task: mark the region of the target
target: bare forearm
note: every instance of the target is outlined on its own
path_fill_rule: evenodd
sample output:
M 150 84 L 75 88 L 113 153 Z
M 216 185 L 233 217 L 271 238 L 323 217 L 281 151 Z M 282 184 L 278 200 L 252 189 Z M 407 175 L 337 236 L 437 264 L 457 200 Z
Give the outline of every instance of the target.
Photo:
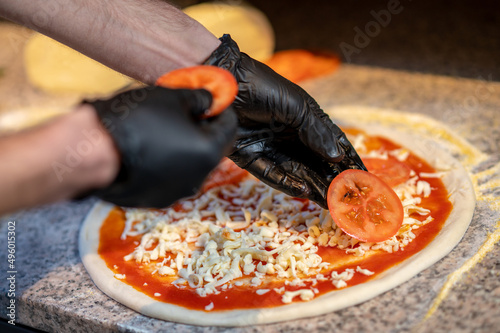
M 0 139 L 0 207 L 0 213 L 70 198 L 87 190 L 106 186 L 115 178 L 119 167 L 119 157 L 111 139 L 100 123 L 95 113 L 90 106 L 82 106 L 77 110 L 50 123 L 32 130 Z
M 79 51 L 116 70 L 146 83 L 154 83 L 159 76 L 173 69 L 198 64 L 204 61 L 219 44 L 219 40 L 201 25 L 178 9 L 162 0 L 70 0 L 3 0 L 0 4 L 0 15 L 45 34 Z

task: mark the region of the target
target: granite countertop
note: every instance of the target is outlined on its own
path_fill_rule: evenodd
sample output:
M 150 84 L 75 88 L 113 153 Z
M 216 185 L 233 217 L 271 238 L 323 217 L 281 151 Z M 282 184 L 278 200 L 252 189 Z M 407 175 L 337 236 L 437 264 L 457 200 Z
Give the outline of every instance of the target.
M 78 252 L 78 232 L 83 219 L 96 201 L 92 199 L 79 202 L 65 202 L 13 213 L 0 219 L 0 246 L 3 250 L 0 292 L 0 317 L 6 318 L 5 310 L 9 301 L 8 294 L 6 254 L 8 221 L 16 221 L 16 322 L 45 331 L 100 332 L 138 332 L 161 331 L 192 332 L 331 332 L 336 330 L 350 332 L 489 332 L 500 331 L 500 245 L 500 184 L 500 97 L 499 68 L 478 59 L 491 59 L 482 54 L 467 54 L 467 47 L 463 53 L 456 49 L 463 61 L 455 60 L 434 70 L 430 58 L 438 57 L 428 50 L 421 51 L 422 61 L 412 58 L 406 69 L 402 61 L 393 66 L 386 65 L 367 47 L 359 56 L 364 59 L 343 64 L 338 72 L 330 76 L 305 83 L 305 87 L 325 109 L 336 106 L 355 105 L 382 108 L 425 115 L 444 123 L 486 156 L 484 161 L 468 170 L 476 183 L 477 206 L 471 224 L 462 240 L 449 255 L 403 284 L 377 297 L 359 305 L 317 317 L 267 325 L 240 328 L 198 327 L 161 321 L 143 316 L 119 304 L 102 293 L 92 282 L 81 262 Z M 280 16 L 273 4 L 263 7 L 271 18 Z M 323 36 L 307 42 L 309 46 L 324 40 Z M 483 44 L 497 45 L 487 37 Z M 384 49 L 374 41 L 375 50 Z M 278 44 L 279 48 L 286 48 L 288 44 Z M 404 51 L 391 57 L 404 56 Z M 408 7 L 407 18 L 412 13 Z

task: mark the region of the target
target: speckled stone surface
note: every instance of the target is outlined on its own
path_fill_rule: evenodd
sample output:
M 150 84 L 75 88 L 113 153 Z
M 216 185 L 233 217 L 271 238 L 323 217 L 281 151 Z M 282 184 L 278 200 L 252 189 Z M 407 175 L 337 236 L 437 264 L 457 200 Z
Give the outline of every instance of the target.
M 240 328 L 199 327 L 166 322 L 145 317 L 115 302 L 96 288 L 82 265 L 78 253 L 78 232 L 83 219 L 94 203 L 92 199 L 80 202 L 66 202 L 18 212 L 0 219 L 0 317 L 6 318 L 7 295 L 7 221 L 16 221 L 16 288 L 17 322 L 45 331 L 56 332 L 264 332 L 268 333 L 283 332 L 500 332 L 500 247 L 497 243 L 467 271 L 458 277 L 433 314 L 427 317 L 429 310 L 453 273 L 464 269 L 499 226 L 500 212 L 491 208 L 495 203 L 484 199 L 489 196 L 500 202 L 500 187 L 478 188 L 478 203 L 470 227 L 457 247 L 447 256 L 402 285 L 359 305 L 321 316 L 275 324 Z M 469 1 L 458 4 L 444 1 L 437 12 L 431 4 L 406 1 L 404 10 L 386 30 L 348 64 L 333 75 L 303 85 L 324 108 L 349 104 L 385 108 L 427 115 L 446 124 L 488 156 L 487 160 L 473 169 L 473 173 L 489 170 L 500 163 L 500 82 L 498 20 L 499 11 L 495 11 L 491 1 L 477 7 Z M 353 40 L 353 27 L 370 21 L 370 9 L 382 10 L 387 2 L 370 5 L 365 1 L 358 2 L 351 8 L 328 1 L 290 1 L 286 6 L 264 1 L 251 1 L 275 21 L 279 49 L 295 47 L 326 47 L 338 51 L 339 42 Z M 303 27 L 291 35 L 299 19 Z M 309 17 L 315 15 L 323 25 L 315 24 Z M 500 179 L 499 169 L 488 178 Z M 338 22 L 338 32 L 327 29 Z M 3 82 L 9 94 L 13 91 L 11 85 Z M 328 8 L 319 11 L 314 5 Z M 0 110 L 7 105 L 0 101 Z

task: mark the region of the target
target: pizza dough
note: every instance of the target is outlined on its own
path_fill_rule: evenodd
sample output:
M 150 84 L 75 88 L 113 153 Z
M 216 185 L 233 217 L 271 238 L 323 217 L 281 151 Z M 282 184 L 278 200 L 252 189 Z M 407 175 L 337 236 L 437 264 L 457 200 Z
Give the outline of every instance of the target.
M 4 113 L 0 113 L 0 133 L 3 134 L 18 131 L 41 124 L 53 118 L 70 112 L 72 108 L 66 107 L 30 107 L 28 108 L 22 108 L 14 109 Z
M 225 34 L 231 34 L 232 39 L 236 41 L 241 51 L 260 61 L 264 61 L 271 57 L 273 53 L 275 44 L 274 33 L 272 26 L 265 15 L 257 9 L 248 5 L 236 5 L 220 2 L 214 3 L 204 3 L 191 6 L 184 9 L 185 13 L 200 23 L 218 38 Z
M 160 319 L 195 325 L 218 326 L 240 326 L 270 323 L 320 315 L 364 302 L 401 284 L 447 255 L 459 242 L 467 229 L 473 215 L 475 204 L 475 194 L 468 174 L 457 159 L 453 158 L 446 149 L 436 143 L 432 137 L 427 137 L 421 133 L 417 135 L 397 129 L 398 122 L 379 124 L 372 122 L 363 122 L 364 117 L 354 118 L 346 112 L 342 119 L 335 118 L 335 121 L 343 125 L 361 128 L 371 135 L 382 135 L 407 148 L 417 155 L 425 158 L 435 169 L 444 170 L 442 179 L 449 193 L 453 208 L 443 228 L 432 242 L 423 250 L 396 266 L 380 274 L 374 279 L 364 283 L 325 294 L 307 302 L 298 302 L 273 308 L 206 312 L 193 310 L 170 304 L 159 302 L 117 279 L 97 253 L 99 241 L 99 229 L 113 206 L 105 203 L 97 203 L 87 216 L 80 232 L 80 253 L 85 266 L 96 285 L 105 293 L 119 302 L 145 315 Z M 343 113 L 330 110 L 336 116 Z M 405 117 L 400 118 L 401 123 L 405 123 Z M 370 113 L 369 109 L 363 113 Z
M 34 34 L 28 41 L 25 46 L 24 53 L 24 58 L 26 73 L 31 84 L 44 91 L 57 94 L 64 93 L 77 93 L 83 96 L 105 96 L 132 83 L 131 79 L 46 36 L 39 34 Z

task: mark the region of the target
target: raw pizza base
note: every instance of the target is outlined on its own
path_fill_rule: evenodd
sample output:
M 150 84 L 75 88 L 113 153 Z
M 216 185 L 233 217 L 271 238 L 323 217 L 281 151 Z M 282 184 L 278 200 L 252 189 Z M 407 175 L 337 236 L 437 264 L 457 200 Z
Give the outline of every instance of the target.
M 370 121 L 363 123 L 363 117 L 352 119 L 352 112 L 338 113 L 332 110 L 335 115 L 335 121 L 345 126 L 353 126 L 364 130 L 370 135 L 381 135 L 409 149 L 415 154 L 423 158 L 438 170 L 445 170 L 442 179 L 449 193 L 453 208 L 441 231 L 427 247 L 403 262 L 380 274 L 374 279 L 364 283 L 325 294 L 307 302 L 297 302 L 273 308 L 216 311 L 208 312 L 189 309 L 155 300 L 114 277 L 114 272 L 109 269 L 97 253 L 99 242 L 99 231 L 102 224 L 114 206 L 103 202 L 96 203 L 85 219 L 80 232 L 79 247 L 83 263 L 94 282 L 103 292 L 120 303 L 140 313 L 155 318 L 187 324 L 207 326 L 241 326 L 271 323 L 320 315 L 358 304 L 375 297 L 407 281 L 445 256 L 458 244 L 468 227 L 473 215 L 475 204 L 475 193 L 469 175 L 457 159 L 452 157 L 448 150 L 437 144 L 435 140 L 420 133 L 418 135 L 398 130 L 398 124 L 376 124 Z M 400 124 L 408 125 L 403 116 Z

